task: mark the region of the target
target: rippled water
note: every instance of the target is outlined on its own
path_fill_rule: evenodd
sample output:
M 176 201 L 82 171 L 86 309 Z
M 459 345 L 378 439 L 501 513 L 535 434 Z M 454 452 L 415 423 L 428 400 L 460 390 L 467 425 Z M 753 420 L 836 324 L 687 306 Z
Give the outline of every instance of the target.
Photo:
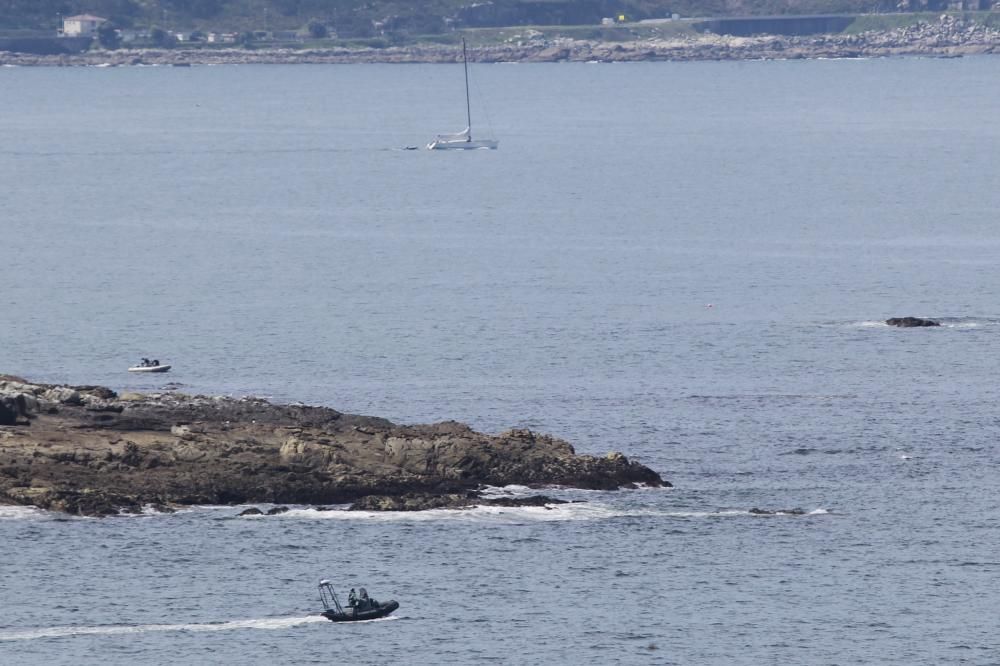
M 456 418 L 488 432 L 524 425 L 570 439 L 581 453 L 621 450 L 659 471 L 675 488 L 605 493 L 553 490 L 572 505 L 402 515 L 294 510 L 278 516 L 240 520 L 231 506 L 110 520 L 68 519 L 26 508 L 0 507 L 0 663 L 410 663 L 899 664 L 990 663 L 996 660 L 998 436 L 1000 193 L 994 163 L 1000 148 L 996 57 L 975 59 L 474 67 L 477 118 L 489 119 L 501 150 L 457 155 L 398 150 L 462 126 L 460 70 L 448 66 L 228 67 L 183 69 L 0 70 L 0 276 L 6 307 L 0 334 L 0 369 L 34 379 L 152 390 L 171 380 L 189 392 L 267 395 L 414 422 Z M 402 604 L 390 619 L 344 626 L 316 620 L 315 583 L 323 576 Z M 131 377 L 123 369 L 141 355 L 174 363 L 170 377 Z M 939 329 L 898 330 L 879 322 L 903 315 L 939 317 Z

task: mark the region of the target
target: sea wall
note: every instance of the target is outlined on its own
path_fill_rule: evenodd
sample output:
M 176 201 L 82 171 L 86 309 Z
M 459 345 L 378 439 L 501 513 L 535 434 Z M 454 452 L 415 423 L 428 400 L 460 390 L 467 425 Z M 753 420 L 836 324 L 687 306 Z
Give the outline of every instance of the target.
M 90 37 L 57 37 L 26 36 L 22 37 L 0 37 L 0 52 L 7 52 L 38 55 L 45 55 L 76 54 L 86 51 L 91 45 L 94 40 Z
M 721 18 L 694 23 L 695 29 L 701 32 L 707 31 L 721 35 L 741 36 L 768 35 L 801 36 L 806 35 L 842 33 L 858 18 L 853 15 L 810 15 L 808 16 L 784 16 L 729 18 Z

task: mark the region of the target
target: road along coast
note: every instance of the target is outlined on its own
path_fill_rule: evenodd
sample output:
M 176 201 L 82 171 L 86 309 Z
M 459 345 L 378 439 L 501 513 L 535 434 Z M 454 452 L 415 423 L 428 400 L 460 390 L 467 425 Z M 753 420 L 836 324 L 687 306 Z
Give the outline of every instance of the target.
M 257 398 L 190 396 L 175 392 L 119 394 L 106 387 L 39 384 L 0 374 L 0 504 L 29 505 L 70 514 L 100 516 L 139 511 L 150 505 L 166 510 L 179 505 L 269 503 L 325 505 L 353 502 L 372 496 L 364 508 L 376 509 L 419 508 L 412 498 L 422 496 L 427 507 L 468 504 L 482 486 L 551 485 L 606 490 L 644 485 L 669 486 L 656 472 L 615 452 L 601 457 L 577 455 L 569 442 L 520 428 L 489 436 L 454 421 L 405 427 L 380 418 L 346 414 L 330 408 L 276 404 Z

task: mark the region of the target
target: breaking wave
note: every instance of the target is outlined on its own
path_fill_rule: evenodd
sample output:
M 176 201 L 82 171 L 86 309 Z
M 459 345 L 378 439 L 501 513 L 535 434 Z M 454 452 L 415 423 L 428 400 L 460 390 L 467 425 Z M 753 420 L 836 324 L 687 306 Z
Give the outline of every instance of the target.
M 729 509 L 694 511 L 671 511 L 646 507 L 634 508 L 616 508 L 584 502 L 533 507 L 478 506 L 468 509 L 437 509 L 414 512 L 348 511 L 343 509 L 322 511 L 311 508 L 300 508 L 267 518 L 364 521 L 394 523 L 401 522 L 419 523 L 443 521 L 501 525 L 540 522 L 597 521 L 621 518 L 671 518 L 692 519 L 752 516 L 812 516 L 829 514 L 829 510 L 822 508 L 809 510 L 795 509 L 762 510 L 758 509 Z
M 4 505 L 0 505 L 0 521 L 5 520 L 29 520 L 54 519 L 57 515 L 33 506 Z

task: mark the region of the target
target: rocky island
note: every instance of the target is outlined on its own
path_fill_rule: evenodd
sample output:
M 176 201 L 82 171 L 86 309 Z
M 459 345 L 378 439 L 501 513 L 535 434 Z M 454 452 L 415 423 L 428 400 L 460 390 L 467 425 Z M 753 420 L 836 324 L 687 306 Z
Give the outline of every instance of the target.
M 520 428 L 489 436 L 457 422 L 404 426 L 379 418 L 346 414 L 330 408 L 275 404 L 259 398 L 189 396 L 176 392 L 120 394 L 106 387 L 39 384 L 0 374 L 0 504 L 30 505 L 77 515 L 100 516 L 139 511 L 149 505 L 167 510 L 177 505 L 265 503 L 330 504 L 358 502 L 357 509 L 402 510 L 469 505 L 484 485 L 556 485 L 593 489 L 614 489 L 638 485 L 669 486 L 656 472 L 615 452 L 603 457 L 577 455 L 568 442 Z

